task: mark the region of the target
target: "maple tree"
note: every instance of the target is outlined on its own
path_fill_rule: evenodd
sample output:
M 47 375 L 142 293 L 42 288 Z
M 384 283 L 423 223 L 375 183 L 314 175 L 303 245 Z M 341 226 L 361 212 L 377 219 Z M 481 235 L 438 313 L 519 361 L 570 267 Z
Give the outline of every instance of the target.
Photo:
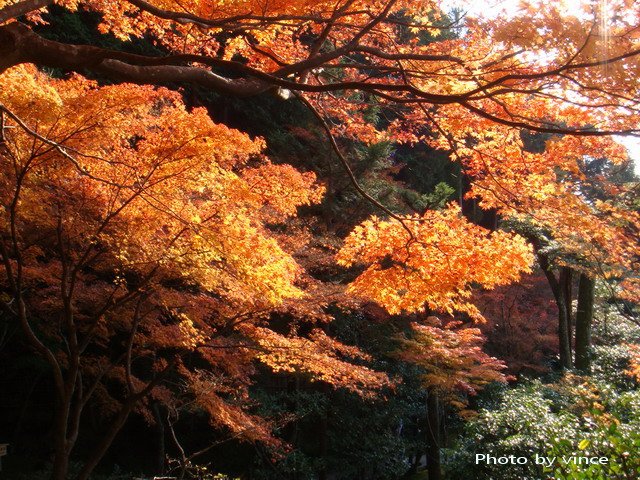
M 633 193 L 633 183 L 623 184 L 608 179 L 602 174 L 589 174 L 589 162 L 608 162 L 614 166 L 622 166 L 629 163 L 624 148 L 609 138 L 579 138 L 567 136 L 549 139 L 541 151 L 532 151 L 526 147 L 521 137 L 514 137 L 511 144 L 520 151 L 518 160 L 499 164 L 490 144 L 472 148 L 463 153 L 475 180 L 469 195 L 480 199 L 480 205 L 492 208 L 511 219 L 516 229 L 522 231 L 534 245 L 539 263 L 547 278 L 558 307 L 560 355 L 560 363 L 563 368 L 573 367 L 572 348 L 573 331 L 572 322 L 572 276 L 579 276 L 576 326 L 576 363 L 579 369 L 589 369 L 590 327 L 592 314 L 582 315 L 592 309 L 594 284 L 597 277 L 608 283 L 615 279 L 626 279 L 627 285 L 632 285 L 637 275 L 638 250 L 636 241 L 640 217 L 637 211 L 625 204 L 624 199 Z M 556 276 L 552 271 L 557 267 L 560 273 Z
M 460 322 L 449 322 L 443 327 L 442 322 L 437 317 L 429 316 L 423 324 L 415 322 L 411 325 L 412 333 L 409 339 L 405 336 L 400 338 L 400 348 L 396 355 L 402 360 L 423 367 L 425 372 L 421 377 L 427 391 L 427 439 L 428 443 L 427 456 L 427 466 L 430 478 L 441 479 L 440 464 L 440 435 L 441 427 L 439 402 L 443 401 L 458 408 L 465 408 L 467 396 L 476 394 L 483 386 L 491 382 L 506 383 L 508 378 L 502 371 L 507 368 L 503 362 L 486 354 L 482 349 L 484 338 L 480 330 L 476 328 L 460 327 Z
M 532 263 L 532 252 L 523 237 L 501 231 L 490 232 L 467 221 L 454 203 L 442 210 L 402 216 L 371 196 L 359 183 L 342 148 L 342 141 L 417 143 L 449 151 L 472 180 L 470 195 L 505 216 L 523 217 L 548 230 L 567 253 L 590 259 L 580 271 L 591 279 L 596 264 L 604 277 L 629 273 L 627 295 L 637 294 L 637 243 L 630 241 L 639 230 L 638 212 L 608 201 L 588 202 L 577 191 L 586 178 L 577 165 L 594 150 L 618 163 L 626 156 L 611 134 L 638 135 L 637 112 L 640 93 L 634 73 L 640 66 L 639 10 L 632 0 L 586 1 L 573 12 L 554 2 L 530 2 L 517 14 L 490 21 L 469 18 L 458 36 L 435 0 L 262 1 L 170 0 L 0 0 L 0 111 L 3 291 L 3 309 L 18 320 L 30 345 L 48 362 L 54 377 L 58 404 L 55 420 L 55 480 L 65 479 L 84 407 L 94 395 L 116 405 L 112 422 L 78 477 L 87 478 L 128 416 L 136 407 L 148 416 L 149 397 L 169 404 L 179 398 L 162 380 L 176 374 L 189 386 L 185 395 L 206 411 L 211 424 L 252 440 L 271 441 L 269 422 L 248 413 L 248 385 L 257 360 L 278 372 L 294 372 L 363 394 L 388 382 L 386 377 L 346 359 L 368 360 L 360 351 L 331 339 L 317 324 L 300 335 L 295 326 L 284 332 L 269 326 L 269 315 L 281 308 L 321 325 L 323 300 L 312 307 L 309 298 L 328 292 L 310 279 L 289 251 L 305 239 L 279 239 L 265 225 L 294 217 L 299 206 L 319 203 L 323 192 L 313 175 L 263 158 L 264 141 L 212 121 L 205 110 L 185 108 L 180 89 L 187 83 L 239 98 L 273 94 L 302 103 L 314 115 L 354 189 L 382 213 L 356 227 L 336 256 L 340 265 L 364 268 L 347 292 L 377 301 L 393 314 L 427 309 L 481 321 L 482 315 L 471 299 L 474 290 L 516 282 Z M 135 37 L 155 44 L 153 55 L 47 38 L 40 29 L 53 5 L 72 11 L 90 11 L 99 17 L 98 31 L 124 42 Z M 459 341 L 477 345 L 477 333 L 419 328 L 417 333 L 442 343 L 442 355 L 455 353 Z M 528 152 L 522 141 L 521 130 L 554 135 L 543 152 Z M 204 361 L 214 376 L 191 369 L 183 359 L 192 355 Z M 453 363 L 450 369 L 463 377 L 469 365 Z M 371 110 L 384 111 L 383 120 L 370 121 Z M 107 388 L 105 378 L 113 378 L 122 391 Z M 46 70 L 64 78 L 52 80 Z
M 84 8 L 101 13 L 100 29 L 123 39 L 150 34 L 171 55 L 150 57 L 90 46 L 68 45 L 45 39 L 22 23 L 9 20 L 25 14 L 34 22 L 43 21 L 39 11 L 53 2 L 27 0 L 6 3 L 0 16 L 8 53 L 3 56 L 4 66 L 27 62 L 73 70 L 86 69 L 102 75 L 142 83 L 191 82 L 226 93 L 248 96 L 275 90 L 303 95 L 308 106 L 332 120 L 326 131 L 374 142 L 386 138 L 401 141 L 429 140 L 439 147 L 454 148 L 457 158 L 466 159 L 470 173 L 477 174 L 479 162 L 515 168 L 516 158 L 523 157 L 523 163 L 535 165 L 526 177 L 532 191 L 541 188 L 548 195 L 551 162 L 525 155 L 517 138 L 521 127 L 540 132 L 571 134 L 556 143 L 556 152 L 583 152 L 588 148 L 605 149 L 611 158 L 622 155 L 606 134 L 638 132 L 633 119 L 638 86 L 629 74 L 638 62 L 636 15 L 632 3 L 621 1 L 611 6 L 616 15 L 602 9 L 597 2 L 584 2 L 580 11 L 572 15 L 555 5 L 532 4 L 526 12 L 500 22 L 468 21 L 464 37 L 439 39 L 442 18 L 435 2 L 332 2 L 241 3 L 193 2 L 187 3 L 132 1 L 106 2 L 58 2 L 69 9 Z M 403 113 L 382 130 L 364 119 L 364 111 L 371 102 Z M 522 179 L 504 171 L 498 172 L 502 189 Z M 425 135 L 424 125 L 442 134 L 432 140 Z M 216 67 L 235 72 L 230 78 L 215 72 Z M 474 192 L 486 187 L 477 177 L 474 181 Z M 339 94 L 347 90 L 359 91 L 355 96 Z M 433 40 L 425 41 L 419 32 L 427 32 Z M 371 80 L 369 71 L 380 72 Z M 549 155 L 560 166 L 557 155 Z M 583 221 L 580 228 L 593 224 Z M 561 12 L 566 20 L 557 21 Z M 346 60 L 353 54 L 357 61 Z
M 347 239 L 338 256 L 338 261 L 347 267 L 356 262 L 364 262 L 368 267 L 350 286 L 351 290 L 372 298 L 387 308 L 390 313 L 411 312 L 425 309 L 438 310 L 448 313 L 462 312 L 477 320 L 483 319 L 480 313 L 468 300 L 471 295 L 471 285 L 475 284 L 490 288 L 517 280 L 521 272 L 527 271 L 532 260 L 530 247 L 522 237 L 500 231 L 492 232 L 472 224 L 461 215 L 459 208 L 452 204 L 442 211 L 429 211 L 421 218 L 410 218 L 403 224 L 396 221 L 381 221 L 374 217 L 356 228 Z
M 360 357 L 358 350 L 340 344 L 318 331 L 306 339 L 274 332 L 267 326 L 268 315 L 287 300 L 304 296 L 295 282 L 303 275 L 295 260 L 267 233 L 263 222 L 295 214 L 295 206 L 318 201 L 322 193 L 313 176 L 259 158 L 263 142 L 213 122 L 203 110 L 186 111 L 178 95 L 166 90 L 128 85 L 100 87 L 79 77 L 52 81 L 31 67 L 21 66 L 4 73 L 1 94 L 3 127 L 2 160 L 2 214 L 3 309 L 18 320 L 31 347 L 47 361 L 53 373 L 56 394 L 54 478 L 66 478 L 69 458 L 77 440 L 84 408 L 91 400 L 110 404 L 111 421 L 77 478 L 87 478 L 134 408 L 145 414 L 148 399 L 171 403 L 174 394 L 163 380 L 179 374 L 189 386 L 186 393 L 209 415 L 211 424 L 252 441 L 271 441 L 269 423 L 246 412 L 248 381 L 257 360 L 277 370 L 299 370 L 316 379 L 362 392 L 387 383 L 385 377 L 346 361 L 347 357 Z M 212 377 L 190 369 L 185 359 L 195 355 L 209 366 Z M 108 387 L 114 380 L 121 388 Z
M 438 125 L 451 134 L 477 122 L 542 131 L 587 135 L 638 131 L 632 120 L 638 87 L 631 74 L 638 60 L 637 10 L 630 0 L 611 1 L 604 10 L 597 1 L 585 1 L 574 13 L 559 5 L 534 1 L 514 16 L 497 21 L 468 20 L 464 37 L 438 36 L 446 26 L 436 1 L 383 1 L 307 2 L 247 2 L 118 0 L 114 2 L 26 0 L 3 2 L 0 18 L 3 40 L 2 68 L 27 62 L 73 70 L 83 69 L 139 83 L 192 82 L 225 93 L 248 96 L 278 89 L 306 93 L 314 105 L 341 122 L 336 129 L 361 138 L 378 139 L 384 137 L 412 140 L 420 138 L 423 124 Z M 55 3 L 72 10 L 85 9 L 101 13 L 100 29 L 122 39 L 148 34 L 169 53 L 165 56 L 149 57 L 87 45 L 67 45 L 41 37 L 25 24 L 10 21 L 24 14 L 34 22 L 43 21 L 39 10 Z M 368 102 L 391 106 L 399 104 L 407 107 L 402 118 L 397 118 L 383 131 L 361 120 Z M 360 94 L 350 97 L 338 92 L 356 89 Z M 433 111 L 423 111 L 423 106 L 441 106 Z M 487 127 L 475 132 L 489 135 Z M 234 74 L 217 73 L 218 68 Z

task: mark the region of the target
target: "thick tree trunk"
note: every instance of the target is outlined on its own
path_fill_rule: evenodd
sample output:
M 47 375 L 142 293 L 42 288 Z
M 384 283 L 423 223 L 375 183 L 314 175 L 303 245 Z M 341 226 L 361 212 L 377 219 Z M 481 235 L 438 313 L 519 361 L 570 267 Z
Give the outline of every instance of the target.
M 51 480 L 66 480 L 68 473 L 69 458 L 74 445 L 74 438 L 70 438 L 70 421 L 76 419 L 72 416 L 76 411 L 72 405 L 75 395 L 74 384 L 69 384 L 68 376 L 65 380 L 65 391 L 62 399 L 57 399 L 54 416 L 52 439 L 54 450 L 54 456 Z
M 572 347 L 573 339 L 572 316 L 572 272 L 570 268 L 566 267 L 562 267 L 559 274 L 559 295 L 560 299 L 558 303 L 558 309 L 564 309 L 564 315 L 559 314 L 559 334 L 561 366 L 566 369 L 573 368 L 573 356 Z
M 81 397 L 82 387 L 77 368 L 77 360 L 71 360 L 72 367 L 65 380 L 65 394 L 62 400 L 57 404 L 54 420 L 53 432 L 54 454 L 54 461 L 52 475 L 52 480 L 62 480 L 67 478 L 68 474 L 68 470 L 69 460 L 77 439 L 83 406 Z
M 571 330 L 570 326 L 571 316 L 571 303 L 570 290 L 567 289 L 567 283 L 566 278 L 569 274 L 567 269 L 562 269 L 558 279 L 551 269 L 547 258 L 538 252 L 538 261 L 547 279 L 553 293 L 558 310 L 558 329 L 559 349 L 560 365 L 561 369 L 571 369 L 573 365 L 571 347 Z
M 580 277 L 578 291 L 578 301 L 576 317 L 576 334 L 575 357 L 575 365 L 577 369 L 587 372 L 591 369 L 591 358 L 590 354 L 591 344 L 591 329 L 593 317 L 594 292 L 595 288 L 595 280 L 581 273 Z
M 68 470 L 69 458 L 65 451 L 58 448 L 56 448 L 53 465 L 51 480 L 67 480 Z
M 58 405 L 56 411 L 54 419 L 53 435 L 54 451 L 54 459 L 51 480 L 66 480 L 68 476 L 68 472 L 69 460 L 77 438 L 80 418 L 82 411 L 81 399 L 78 397 L 78 393 L 73 388 L 69 388 L 67 394 L 71 398 L 65 398 L 61 405 Z
M 427 429 L 426 433 L 427 447 L 426 453 L 427 459 L 428 480 L 441 480 L 440 438 L 440 415 L 439 402 L 437 394 L 434 390 L 429 390 L 427 397 Z
M 107 431 L 100 441 L 96 444 L 93 451 L 83 466 L 79 474 L 77 475 L 76 480 L 88 480 L 93 471 L 103 457 L 117 435 L 125 424 L 127 419 L 135 404 L 136 400 L 129 399 L 121 408 L 117 415 L 112 421 Z
M 562 369 L 571 369 L 573 366 L 571 351 L 571 340 L 569 336 L 569 323 L 570 319 L 568 318 L 566 304 L 567 300 L 563 292 L 555 299 L 558 307 L 558 327 L 559 349 L 560 365 Z

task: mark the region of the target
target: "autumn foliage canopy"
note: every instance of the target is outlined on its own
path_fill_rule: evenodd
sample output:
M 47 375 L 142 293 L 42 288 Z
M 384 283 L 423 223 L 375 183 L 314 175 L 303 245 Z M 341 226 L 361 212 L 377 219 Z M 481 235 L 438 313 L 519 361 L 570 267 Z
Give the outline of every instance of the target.
M 468 323 L 483 321 L 472 292 L 512 283 L 534 266 L 532 248 L 522 235 L 479 227 L 464 216 L 458 204 L 410 215 L 391 210 L 361 188 L 344 151 L 355 143 L 425 144 L 449 152 L 471 183 L 466 195 L 504 216 L 532 223 L 577 258 L 581 270 L 607 278 L 626 276 L 629 299 L 637 296 L 640 216 L 623 201 L 589 198 L 582 162 L 594 152 L 619 165 L 629 160 L 612 134 L 639 135 L 640 8 L 635 1 L 585 2 L 570 12 L 558 2 L 534 2 L 513 15 L 489 21 L 473 18 L 454 26 L 435 0 L 347 0 L 341 1 L 263 0 L 12 0 L 0 2 L 0 219 L 3 310 L 18 319 L 30 346 L 47 361 L 53 373 L 58 404 L 56 467 L 61 473 L 77 438 L 82 411 L 91 399 L 110 407 L 113 421 L 79 478 L 87 478 L 132 410 L 149 417 L 154 400 L 170 406 L 199 405 L 212 425 L 248 440 L 273 444 L 272 422 L 251 414 L 250 384 L 260 367 L 349 390 L 365 397 L 395 383 L 369 366 L 370 356 L 327 335 L 328 304 L 351 308 L 373 300 L 394 315 L 437 313 Z M 287 242 L 270 227 L 295 219 L 299 208 L 322 203 L 325 187 L 314 174 L 268 158 L 265 140 L 213 121 L 206 109 L 186 106 L 185 85 L 243 98 L 276 95 L 284 102 L 301 102 L 314 116 L 343 169 L 339 172 L 380 211 L 354 228 L 336 252 L 335 262 L 356 272 L 348 286 L 314 279 L 296 255 L 304 239 Z M 400 358 L 425 367 L 427 385 L 448 392 L 460 387 L 470 394 L 491 380 L 505 381 L 502 363 L 481 352 L 482 338 L 477 329 L 417 322 Z M 90 12 L 99 18 L 98 31 L 123 42 L 140 39 L 153 43 L 154 55 L 88 44 L 70 44 L 41 34 L 53 6 L 72 12 Z M 544 148 L 533 150 L 525 145 L 522 130 L 545 137 Z M 605 190 L 624 200 L 626 187 L 603 182 Z M 285 328 L 269 321 L 278 312 L 291 320 Z

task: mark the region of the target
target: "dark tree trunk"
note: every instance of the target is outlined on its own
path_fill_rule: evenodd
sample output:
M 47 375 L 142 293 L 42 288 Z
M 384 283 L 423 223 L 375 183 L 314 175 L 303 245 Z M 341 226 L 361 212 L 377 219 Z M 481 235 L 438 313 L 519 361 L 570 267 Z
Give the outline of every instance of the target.
M 427 397 L 427 429 L 426 433 L 427 447 L 426 451 L 428 480 L 441 480 L 440 438 L 440 415 L 439 402 L 437 394 L 434 390 L 429 390 Z
M 53 438 L 54 456 L 51 480 L 66 480 L 68 475 L 68 470 L 70 455 L 74 445 L 74 438 L 69 438 L 70 422 L 74 420 L 70 418 L 73 409 L 72 406 L 73 398 L 66 398 L 71 395 L 67 391 L 64 398 L 57 402 L 54 418 L 53 433 Z
M 124 425 L 136 402 L 137 401 L 129 399 L 124 404 L 116 416 L 111 422 L 109 427 L 103 437 L 95 444 L 94 448 L 76 478 L 76 480 L 89 480 L 90 476 L 112 443 L 114 439 Z
M 569 336 L 569 320 L 567 313 L 567 300 L 562 290 L 556 299 L 556 301 L 558 308 L 558 330 L 559 346 L 560 366 L 564 369 L 571 369 L 573 366 L 571 351 L 571 340 Z
M 570 360 L 573 356 L 573 344 L 572 301 L 573 296 L 572 287 L 573 271 L 568 267 L 563 267 L 560 271 L 559 278 L 559 282 L 565 302 L 566 316 L 566 342 L 568 343 L 567 354 Z M 570 366 L 565 368 L 571 368 Z
M 156 459 L 156 464 L 155 468 L 157 475 L 161 476 L 165 474 L 165 436 L 164 419 L 161 413 L 159 402 L 153 402 L 153 411 L 156 423 L 157 444 Z
M 577 369 L 587 372 L 591 369 L 591 357 L 590 353 L 591 345 L 591 330 L 593 315 L 595 280 L 582 273 L 579 280 L 578 295 L 578 301 L 576 317 L 576 334 L 575 357 L 575 365 Z
M 52 472 L 51 480 L 67 480 L 69 458 L 61 447 L 56 447 Z
M 547 258 L 538 252 L 538 261 L 547 279 L 553 293 L 558 310 L 558 329 L 559 349 L 560 365 L 561 369 L 571 369 L 573 365 L 571 347 L 571 331 L 570 327 L 571 315 L 571 304 L 570 289 L 568 292 L 566 287 L 567 283 L 566 278 L 569 274 L 569 268 L 562 268 L 558 279 L 554 274 L 550 266 Z

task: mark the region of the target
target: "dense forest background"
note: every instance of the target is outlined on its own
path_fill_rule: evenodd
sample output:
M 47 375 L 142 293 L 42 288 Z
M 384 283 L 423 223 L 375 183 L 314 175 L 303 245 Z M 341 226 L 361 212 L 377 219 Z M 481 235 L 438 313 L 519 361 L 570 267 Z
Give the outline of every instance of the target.
M 369 130 L 392 131 L 415 112 L 345 90 L 335 94 L 365 105 L 349 113 L 320 111 L 303 98 L 271 91 L 244 98 L 194 83 L 162 82 L 171 93 L 125 85 L 104 71 L 33 62 L 36 67 L 14 67 L 2 73 L 2 224 L 4 275 L 0 281 L 0 443 L 9 443 L 0 479 L 87 478 L 109 480 L 165 476 L 196 479 L 309 480 L 636 478 L 640 475 L 640 321 L 633 289 L 638 277 L 639 179 L 619 148 L 567 132 L 509 126 L 510 138 L 527 155 L 550 159 L 544 171 L 482 172 L 479 166 L 461 159 L 481 141 L 467 136 L 465 146 L 423 140 L 439 134 L 435 125 L 406 128 L 408 138 L 371 138 Z M 163 56 L 173 52 L 150 33 L 129 39 L 101 27 L 102 13 L 53 5 L 40 18 L 18 17 L 40 38 L 65 44 L 89 45 L 129 55 Z M 397 43 L 423 46 L 465 38 L 461 10 L 439 16 L 433 33 L 396 25 Z M 59 365 L 61 379 L 76 369 L 67 397 L 67 425 L 60 438 L 58 382 L 52 363 Z M 607 457 L 607 464 L 580 465 L 559 461 L 547 468 L 532 462 L 534 455 Z M 478 192 L 497 174 L 516 195 L 504 205 Z M 478 462 L 475 454 L 527 457 L 527 464 Z M 143 182 L 166 186 L 138 204 Z M 131 172 L 139 172 L 131 199 L 120 199 Z M 340 129 L 355 115 L 360 133 Z M 414 240 L 424 249 L 405 259 Z M 419 269 L 425 285 L 407 280 Z M 126 145 L 119 147 L 116 131 L 125 131 Z M 107 155 L 114 160 L 103 166 L 95 160 Z M 205 140 L 181 153 L 194 138 Z M 219 127 L 218 138 L 202 131 Z M 49 91 L 69 91 L 51 100 Z M 198 159 L 214 158 L 215 168 Z M 135 212 L 117 218 L 130 205 Z M 0 2 L 5 9 L 20 2 Z M 371 67 L 370 76 L 385 79 Z

